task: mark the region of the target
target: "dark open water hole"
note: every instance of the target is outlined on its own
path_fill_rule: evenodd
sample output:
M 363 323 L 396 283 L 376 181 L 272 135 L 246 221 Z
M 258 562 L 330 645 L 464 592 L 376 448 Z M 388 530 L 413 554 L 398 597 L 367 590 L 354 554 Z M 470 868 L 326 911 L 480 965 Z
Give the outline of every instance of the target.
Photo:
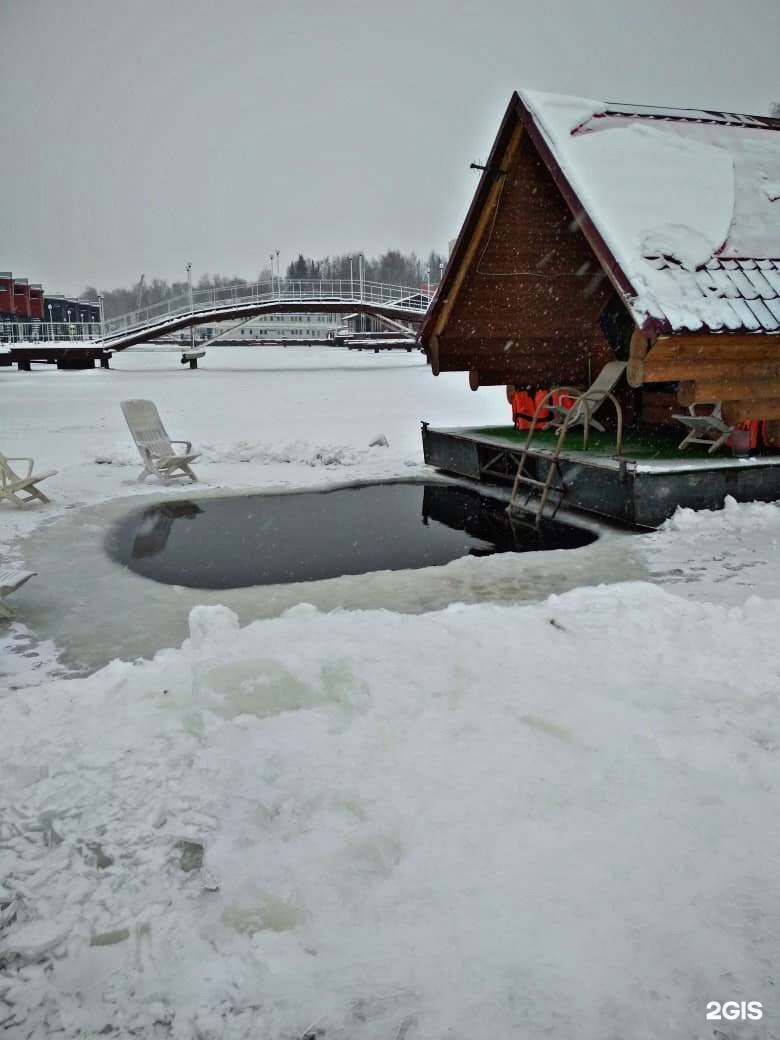
M 137 573 L 160 582 L 197 588 L 220 589 L 321 580 L 346 575 L 440 565 L 463 556 L 548 549 L 577 548 L 596 539 L 592 532 L 558 522 L 548 522 L 540 529 L 507 516 L 504 502 L 457 485 L 400 483 L 373 484 L 329 491 L 171 501 L 130 513 L 110 531 L 105 545 L 109 556 Z

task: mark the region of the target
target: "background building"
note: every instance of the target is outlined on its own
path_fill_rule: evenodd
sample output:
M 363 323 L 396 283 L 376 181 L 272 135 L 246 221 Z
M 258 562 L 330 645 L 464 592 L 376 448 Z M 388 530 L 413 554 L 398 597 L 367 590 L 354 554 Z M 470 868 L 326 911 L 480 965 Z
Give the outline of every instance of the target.
M 79 338 L 93 335 L 100 320 L 99 305 L 91 301 L 54 294 L 45 294 L 42 284 L 29 283 L 28 279 L 15 277 L 12 272 L 0 272 L 0 340 L 9 341 Z

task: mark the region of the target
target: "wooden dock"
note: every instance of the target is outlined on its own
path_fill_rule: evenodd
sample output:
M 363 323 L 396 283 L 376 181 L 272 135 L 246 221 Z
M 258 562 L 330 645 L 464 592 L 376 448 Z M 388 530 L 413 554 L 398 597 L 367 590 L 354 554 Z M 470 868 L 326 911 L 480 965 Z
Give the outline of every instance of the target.
M 375 336 L 357 334 L 352 336 L 334 338 L 339 345 L 345 345 L 350 350 L 370 350 L 376 353 L 389 350 L 405 350 L 410 353 L 414 349 L 420 349 L 416 338 L 410 336 L 406 337 L 397 335 Z
M 94 368 L 97 362 L 104 368 L 108 368 L 110 360 L 113 354 L 113 350 L 97 345 L 70 345 L 60 342 L 12 345 L 0 353 L 0 366 L 9 367 L 16 364 L 19 371 L 31 371 L 31 363 L 50 364 L 55 365 L 59 369 L 83 369 Z

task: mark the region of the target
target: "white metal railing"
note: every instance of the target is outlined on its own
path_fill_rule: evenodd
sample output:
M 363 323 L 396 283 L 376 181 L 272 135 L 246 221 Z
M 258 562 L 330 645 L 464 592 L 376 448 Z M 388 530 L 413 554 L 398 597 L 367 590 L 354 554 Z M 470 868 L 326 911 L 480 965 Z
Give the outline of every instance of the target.
M 318 279 L 306 280 L 275 278 L 265 282 L 192 290 L 192 304 L 188 293 L 104 321 L 105 338 L 109 340 L 150 326 L 163 325 L 168 321 L 192 314 L 217 312 L 214 319 L 219 321 L 218 312 L 244 306 L 272 305 L 276 303 L 320 302 L 326 312 L 328 303 L 372 304 L 377 306 L 390 307 L 422 316 L 426 313 L 430 300 L 427 288 L 397 286 L 358 279 Z
M 0 317 L 0 343 L 15 343 L 78 342 L 101 340 L 101 328 L 99 322 L 68 322 L 62 323 L 41 321 L 19 322 L 4 322 Z

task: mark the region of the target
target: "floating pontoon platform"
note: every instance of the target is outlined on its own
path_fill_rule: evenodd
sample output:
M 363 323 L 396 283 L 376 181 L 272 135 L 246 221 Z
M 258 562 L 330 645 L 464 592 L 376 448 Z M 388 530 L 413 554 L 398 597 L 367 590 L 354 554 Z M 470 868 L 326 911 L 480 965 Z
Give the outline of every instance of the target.
M 0 352 L 0 366 L 8 367 L 16 364 L 19 371 L 31 371 L 32 363 L 54 364 L 59 369 L 79 369 L 94 368 L 97 361 L 104 368 L 108 368 L 113 353 L 112 349 L 95 344 L 71 345 L 59 342 L 44 342 L 39 344 L 25 343 L 9 346 Z
M 615 455 L 615 435 L 591 433 L 588 449 L 582 449 L 582 432 L 571 430 L 558 459 L 553 507 L 560 505 L 628 525 L 655 528 L 672 515 L 679 506 L 695 509 L 721 509 L 728 495 L 739 501 L 773 501 L 780 498 L 780 455 L 739 457 L 725 454 L 708 455 L 703 447 L 681 453 L 676 449 L 682 434 L 669 431 L 625 435 L 622 455 Z M 425 462 L 446 473 L 466 477 L 487 484 L 513 484 L 527 436 L 511 427 L 438 429 L 422 423 L 422 436 Z M 556 435 L 544 431 L 536 433 L 527 454 L 525 471 L 540 484 L 546 480 L 555 452 Z M 520 488 L 515 504 L 535 514 L 539 499 Z

